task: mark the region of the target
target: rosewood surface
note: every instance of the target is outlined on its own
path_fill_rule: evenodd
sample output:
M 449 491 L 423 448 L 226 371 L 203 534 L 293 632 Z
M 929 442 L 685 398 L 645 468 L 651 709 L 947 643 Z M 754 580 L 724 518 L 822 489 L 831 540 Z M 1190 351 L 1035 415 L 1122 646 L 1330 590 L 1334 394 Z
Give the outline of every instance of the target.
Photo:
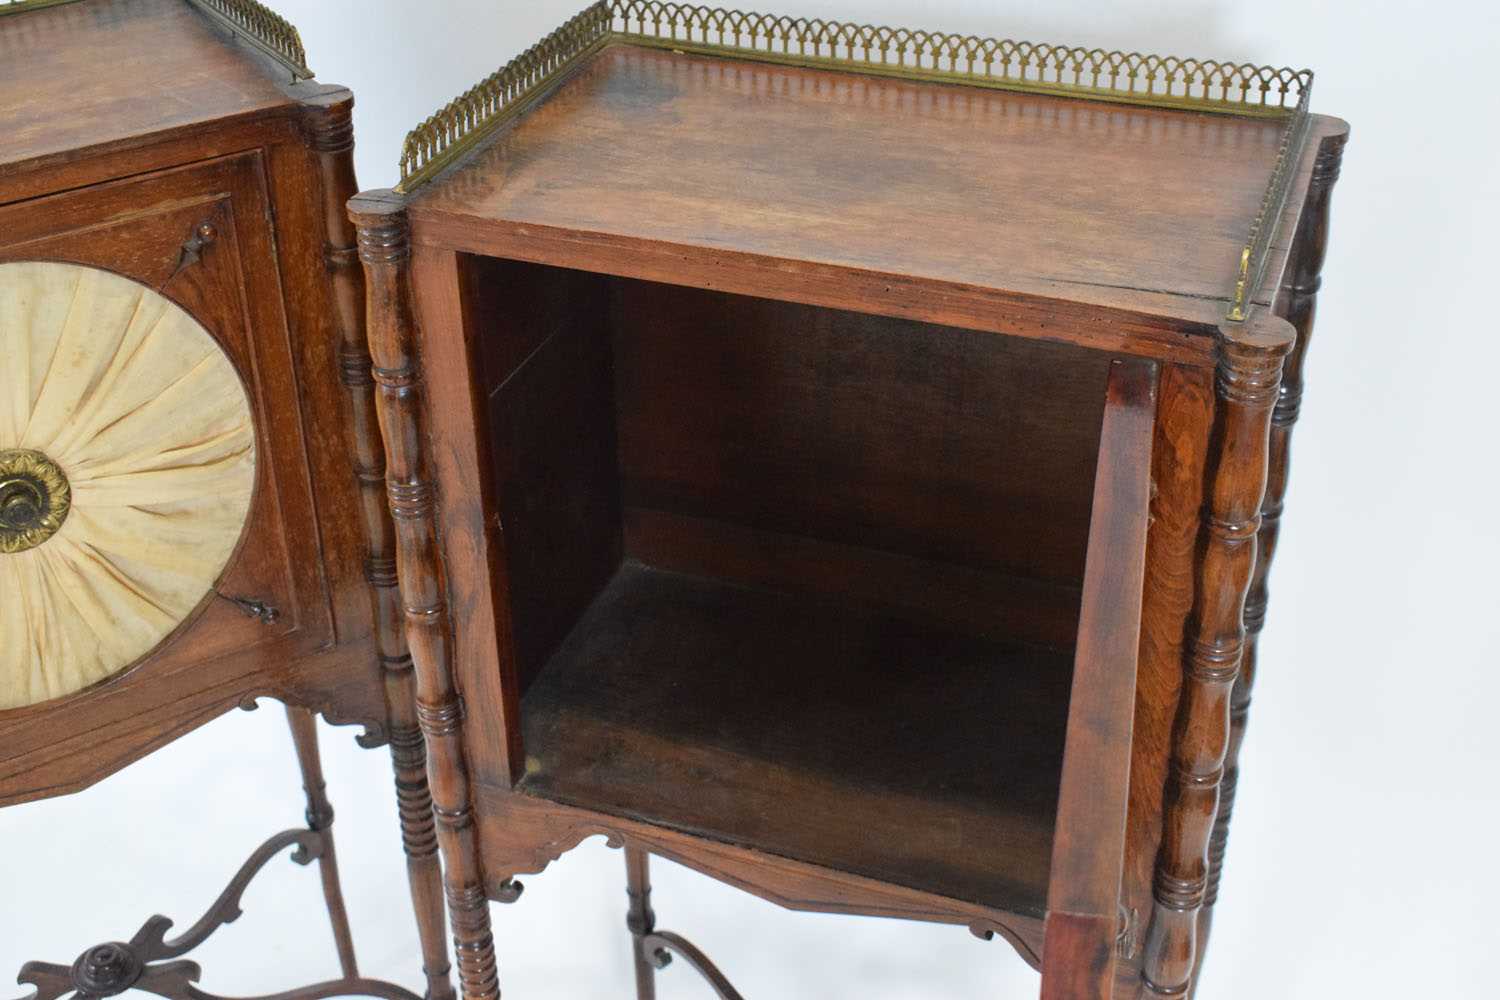
M 579 251 L 606 239 L 626 250 L 667 244 L 866 272 L 917 277 L 960 296 L 967 288 L 986 288 L 1169 317 L 1180 327 L 1214 324 L 1221 317 L 1245 234 L 1257 211 L 1279 146 L 1279 123 L 904 81 L 618 46 L 595 55 L 536 110 L 434 186 L 417 192 L 412 210 L 422 240 L 428 224 L 471 232 L 481 222 L 485 240 L 552 236 Z
M 372 340 L 388 353 L 384 415 L 392 501 L 413 523 L 397 542 L 417 667 L 446 746 L 428 759 L 450 799 L 449 892 L 476 971 L 472 996 L 494 994 L 492 934 L 474 890 L 512 902 L 518 883 L 592 835 L 626 848 L 639 996 L 655 990 L 645 854 L 660 854 L 789 907 L 948 922 L 1012 943 L 1054 999 L 1191 994 L 1229 810 L 1219 790 L 1241 732 L 1246 595 L 1258 607 L 1263 505 L 1277 503 L 1286 452 L 1272 431 L 1285 357 L 1297 385 L 1333 154 L 1347 127 L 1314 115 L 1272 227 L 1266 277 L 1248 322 L 1224 321 L 1241 247 L 1258 212 L 1284 132 L 1279 123 L 797 68 L 614 44 L 592 53 L 460 163 L 408 195 L 371 191 L 352 203 L 372 284 Z M 982 827 L 1022 817 L 1033 852 Z M 1020 708 L 1057 722 L 1041 735 L 1012 716 Z
M 237 123 L 275 111 L 294 112 L 296 100 L 259 58 L 232 44 L 200 13 L 181 0 L 90 0 L 57 8 L 8 15 L 0 34 L 0 116 L 0 174 L 73 162 L 82 154 L 94 155 L 188 133 L 196 127 Z

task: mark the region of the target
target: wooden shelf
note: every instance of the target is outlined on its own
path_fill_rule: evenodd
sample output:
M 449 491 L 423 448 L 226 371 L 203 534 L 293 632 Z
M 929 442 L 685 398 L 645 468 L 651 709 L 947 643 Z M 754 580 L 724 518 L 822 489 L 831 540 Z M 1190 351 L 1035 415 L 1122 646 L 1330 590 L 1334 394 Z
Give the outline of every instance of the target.
M 521 705 L 528 770 L 518 789 L 524 793 L 696 834 L 1015 913 L 1041 917 L 1045 910 L 1072 669 L 1070 654 L 902 619 L 882 611 L 665 571 L 628 559 L 579 620 L 531 686 Z

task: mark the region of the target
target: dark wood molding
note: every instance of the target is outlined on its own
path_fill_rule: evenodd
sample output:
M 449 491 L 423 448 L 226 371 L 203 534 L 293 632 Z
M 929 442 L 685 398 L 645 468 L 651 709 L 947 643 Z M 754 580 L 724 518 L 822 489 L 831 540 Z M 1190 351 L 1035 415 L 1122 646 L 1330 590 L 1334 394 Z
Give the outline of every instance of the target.
M 645 824 L 486 786 L 478 786 L 476 799 L 491 898 L 507 902 L 515 900 L 515 876 L 537 874 L 588 839 L 602 836 L 610 847 L 634 849 L 668 859 L 789 910 L 902 919 L 966 927 L 982 940 L 1003 939 L 1033 968 L 1041 969 L 1042 921 L 999 913 L 993 909 L 852 875 L 738 846 L 713 842 Z

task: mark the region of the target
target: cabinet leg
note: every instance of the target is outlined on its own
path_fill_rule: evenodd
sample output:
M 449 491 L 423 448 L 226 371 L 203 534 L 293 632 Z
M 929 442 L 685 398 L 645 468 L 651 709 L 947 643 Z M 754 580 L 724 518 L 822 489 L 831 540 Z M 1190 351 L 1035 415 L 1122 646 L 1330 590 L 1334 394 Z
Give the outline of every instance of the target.
M 629 905 L 626 923 L 632 935 L 632 949 L 637 995 L 638 1000 L 655 1000 L 655 969 L 646 950 L 645 939 L 655 930 L 655 916 L 650 904 L 649 853 L 635 847 L 626 847 L 624 851 L 627 873 L 627 891 Z
M 421 732 L 415 725 L 394 725 L 389 735 L 403 847 L 427 986 L 426 1000 L 453 1000 L 455 993 L 451 978 L 442 873 L 434 822 L 432 801 L 425 769 L 425 747 Z
M 626 923 L 631 932 L 638 1000 L 655 1000 L 655 971 L 668 967 L 675 955 L 700 974 L 720 1000 L 745 1000 L 724 975 L 701 950 L 680 935 L 655 929 L 655 915 L 650 905 L 649 853 L 638 847 L 626 845 L 625 850 L 627 873 L 627 891 L 630 903 Z
M 352 938 L 343 896 L 331 828 L 334 814 L 326 792 L 317 740 L 315 715 L 307 709 L 287 706 L 286 713 L 302 777 L 307 802 L 306 819 L 308 828 L 321 834 L 323 845 L 318 861 L 323 891 L 344 978 L 359 978 Z

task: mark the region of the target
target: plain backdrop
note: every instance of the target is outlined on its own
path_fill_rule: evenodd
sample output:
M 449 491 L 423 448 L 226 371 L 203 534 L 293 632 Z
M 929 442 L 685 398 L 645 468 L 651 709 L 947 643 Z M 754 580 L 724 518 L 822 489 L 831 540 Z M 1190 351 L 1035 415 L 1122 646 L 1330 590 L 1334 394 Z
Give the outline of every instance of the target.
M 1500 17 L 1491 3 L 1309 3 L 1305 0 L 998 3 L 985 0 L 779 0 L 775 9 L 885 24 L 1312 67 L 1318 72 L 1313 109 L 1351 121 L 1301 421 L 1226 874 L 1201 995 L 1212 1000 L 1395 996 L 1494 997 L 1500 926 L 1495 838 L 1500 816 L 1496 710 L 1500 681 L 1495 387 L 1500 370 L 1495 233 L 1500 232 L 1494 75 L 1500 56 Z M 263 836 L 300 821 L 302 798 L 280 708 L 270 703 L 255 713 L 233 713 L 81 795 L 0 810 L 0 971 L 37 957 L 68 963 L 87 944 L 129 936 L 152 911 L 191 921 Z M 791 913 L 658 861 L 656 902 L 662 925 L 689 933 L 720 962 L 749 998 L 907 998 L 1035 996 L 1036 978 L 1002 943 L 981 944 L 962 929 Z M 319 79 L 353 88 L 360 178 L 366 187 L 390 186 L 405 130 L 573 14 L 583 0 L 273 0 L 300 29 Z M 493 908 L 504 992 L 512 1000 L 630 996 L 622 857 L 594 840 L 532 879 L 519 905 Z M 363 971 L 421 988 L 386 753 L 358 750 L 351 731 L 321 727 L 348 895 Z M 200 952 L 208 990 L 259 994 L 336 974 L 315 874 L 280 860 L 246 898 L 246 914 Z M 660 975 L 662 1000 L 710 995 L 687 968 Z

